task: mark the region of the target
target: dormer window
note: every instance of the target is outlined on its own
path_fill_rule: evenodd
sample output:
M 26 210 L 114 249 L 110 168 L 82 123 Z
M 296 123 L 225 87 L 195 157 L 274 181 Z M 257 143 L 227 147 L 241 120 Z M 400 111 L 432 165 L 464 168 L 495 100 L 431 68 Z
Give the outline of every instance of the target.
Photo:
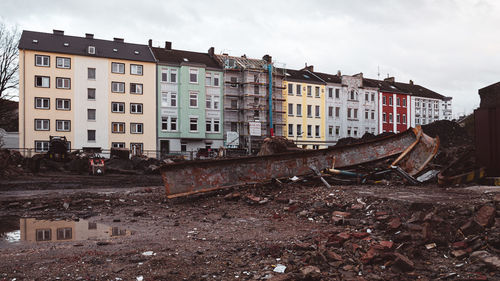
M 95 54 L 95 46 L 88 46 L 88 54 Z
M 115 48 L 114 47 L 113 52 L 117 52 L 119 50 Z
M 135 56 L 136 55 L 139 55 L 139 51 L 135 50 L 137 51 L 134 51 Z
M 33 39 L 32 42 L 36 44 L 38 43 L 38 40 L 37 39 Z
M 63 44 L 66 48 L 67 47 L 69 46 L 69 42 L 68 44 L 67 42 Z

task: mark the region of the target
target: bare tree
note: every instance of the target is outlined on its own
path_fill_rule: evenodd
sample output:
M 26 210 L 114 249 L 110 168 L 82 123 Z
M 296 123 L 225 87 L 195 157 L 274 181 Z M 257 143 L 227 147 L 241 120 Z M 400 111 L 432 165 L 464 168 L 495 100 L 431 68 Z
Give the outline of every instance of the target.
M 19 82 L 18 71 L 19 66 L 18 63 L 18 44 L 20 35 L 16 28 L 9 28 L 4 23 L 0 23 L 0 99 L 11 99 L 14 95 L 10 93 L 18 87 Z
M 18 57 L 18 44 L 20 35 L 16 28 L 10 28 L 0 21 L 0 128 L 3 128 L 9 131 L 18 131 L 18 124 L 17 103 L 11 100 L 19 94 L 15 91 L 18 87 L 19 83 L 18 68 L 19 70 Z

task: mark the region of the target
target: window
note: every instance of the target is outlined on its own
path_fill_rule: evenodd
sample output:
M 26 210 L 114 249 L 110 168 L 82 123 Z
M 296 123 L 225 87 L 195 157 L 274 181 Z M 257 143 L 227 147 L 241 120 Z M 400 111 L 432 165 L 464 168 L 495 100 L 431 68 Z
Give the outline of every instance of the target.
M 386 114 L 384 111 L 383 116 L 383 122 L 386 122 Z
M 294 107 L 292 103 L 289 103 L 288 106 L 288 116 L 293 116 L 293 107 Z
M 177 70 L 173 69 L 171 69 L 170 72 L 170 82 L 173 83 L 177 83 Z
M 198 107 L 198 93 L 190 93 L 190 107 L 194 108 Z
M 230 104 L 230 108 L 233 109 L 237 109 L 238 102 L 237 99 L 231 99 Z
M 368 120 L 369 118 L 369 110 L 365 110 L 365 120 Z
M 132 64 L 130 66 L 130 73 L 133 75 L 143 75 L 143 67 L 142 65 Z
M 51 229 L 36 229 L 36 241 L 50 241 L 51 239 Z
M 49 56 L 41 55 L 35 55 L 35 65 L 38 66 L 46 67 L 50 67 L 50 58 Z
M 320 118 L 320 107 L 321 106 L 317 105 L 315 107 L 315 116 L 316 118 Z
M 293 85 L 294 84 L 290 83 L 288 85 L 288 95 L 293 95 Z
M 35 76 L 35 87 L 39 87 L 48 88 L 50 87 L 50 78 L 46 76 Z
M 312 105 L 307 105 L 307 117 L 310 118 L 312 117 Z
M 95 121 L 96 119 L 96 109 L 87 109 L 87 120 L 91 121 Z
M 238 130 L 238 124 L 235 122 L 231 122 L 231 131 L 233 132 L 237 132 Z
M 374 120 L 375 118 L 375 112 L 373 109 L 371 112 L 371 119 Z
M 56 57 L 56 68 L 63 68 L 67 69 L 71 68 L 71 60 L 70 58 L 62 57 Z
M 198 83 L 198 70 L 196 69 L 190 69 L 190 83 Z
M 48 119 L 35 119 L 35 130 L 38 131 L 49 131 L 50 129 L 50 120 Z
M 315 89 L 315 97 L 318 97 L 316 98 L 320 97 L 320 87 L 316 86 Z
M 213 96 L 213 109 L 219 109 L 220 99 L 220 97 L 218 96 Z
M 312 125 L 307 125 L 307 137 L 312 137 Z
M 143 84 L 133 83 L 131 83 L 130 86 L 130 93 L 133 94 L 143 94 Z
M 35 100 L 35 108 L 38 109 L 50 109 L 50 98 L 42 98 L 36 97 Z
M 71 121 L 69 120 L 56 120 L 56 131 L 71 131 Z
M 87 54 L 95 54 L 95 46 L 88 46 L 87 52 L 89 53 Z
M 352 90 L 351 89 L 350 96 L 350 100 L 358 100 L 358 93 L 356 91 Z
M 335 117 L 339 118 L 340 116 L 340 107 L 335 107 Z
M 123 142 L 112 142 L 112 148 L 125 148 L 125 143 Z M 96 224 L 95 226 L 92 226 L 93 228 L 92 229 L 97 229 L 97 228 Z M 91 230 L 91 225 L 90 225 L 91 223 L 89 221 L 89 230 L 90 228 Z
M 56 88 L 65 89 L 70 89 L 71 85 L 70 84 L 70 78 L 65 78 L 57 77 L 56 80 Z
M 350 127 L 348 127 L 347 130 L 347 134 L 350 138 L 351 134 L 352 128 Z
M 88 96 L 88 100 L 95 100 L 96 98 L 96 89 L 94 88 L 88 88 L 87 90 Z
M 353 115 L 354 119 L 358 119 L 358 109 L 354 109 L 353 111 L 354 115 L 353 113 L 354 117 Z
M 340 132 L 340 128 L 341 127 L 337 126 L 335 128 L 335 135 L 338 136 L 339 136 Z
M 125 103 L 121 102 L 112 102 L 111 107 L 113 113 L 125 113 Z
M 328 134 L 329 136 L 333 136 L 333 126 L 329 126 Z
M 71 108 L 71 100 L 69 99 L 58 99 L 60 98 L 56 99 L 56 109 L 59 110 L 70 110 Z
M 297 96 L 301 96 L 302 95 L 301 90 L 301 86 L 302 85 L 298 84 L 296 86 L 296 94 Z
M 393 105 L 393 101 L 392 97 L 389 97 L 389 105 Z
M 120 63 L 112 62 L 112 68 L 111 72 L 114 73 L 124 74 L 125 72 L 125 65 L 124 63 Z
M 386 96 L 383 96 L 383 103 L 382 101 L 383 105 L 386 105 Z
M 238 80 L 237 77 L 231 77 L 230 79 L 231 83 L 231 87 L 233 87 L 233 88 L 238 86 L 237 84 Z
M 338 99 L 340 98 L 340 89 L 335 89 L 335 98 Z
M 112 122 L 112 133 L 125 133 L 125 123 L 123 122 Z
M 375 100 L 375 95 L 373 92 L 371 95 L 371 101 L 374 102 Z
M 402 98 L 402 103 L 403 107 L 406 107 L 406 98 Z
M 401 122 L 400 118 L 400 114 L 397 114 L 396 119 L 397 124 L 400 124 L 400 120 Z
M 288 136 L 293 136 L 293 124 L 288 124 Z
M 168 69 L 162 69 L 161 72 L 161 82 L 168 82 Z
M 141 103 L 131 103 L 130 106 L 130 113 L 135 114 L 142 114 L 143 112 L 143 104 Z
M 328 88 L 328 96 L 329 98 L 333 98 L 333 88 Z
M 208 95 L 206 97 L 206 108 L 208 109 L 212 108 L 212 96 Z
M 169 131 L 176 131 L 177 129 L 177 118 L 175 117 L 162 117 L 162 130 Z
M 405 124 L 406 124 L 406 114 L 403 114 L 402 117 L 402 123 Z
M 328 111 L 328 115 L 329 117 L 333 117 L 333 107 L 331 106 L 329 106 Z
M 210 73 L 206 73 L 205 84 L 205 86 L 211 86 L 211 82 L 212 78 L 211 80 L 211 75 Z
M 310 97 L 312 96 L 312 86 L 307 86 L 307 96 Z
M 320 127 L 321 126 L 317 125 L 315 127 L 315 137 L 319 138 L 320 136 Z
M 88 79 L 91 80 L 95 80 L 96 78 L 96 68 L 88 68 Z
M 219 87 L 219 83 L 220 79 L 219 78 L 219 74 L 214 74 L 213 81 L 213 86 L 218 87 Z
M 96 130 L 87 130 L 87 138 L 89 142 L 96 141 Z
M 47 141 L 35 141 L 35 152 L 48 152 L 49 148 L 49 142 Z
M 195 118 L 190 118 L 190 130 L 191 132 L 195 132 L 198 131 L 198 118 L 194 117 Z
M 130 133 L 133 134 L 143 134 L 143 123 L 131 123 L 130 126 Z
M 358 129 L 359 128 L 355 127 L 353 129 L 353 135 L 356 136 L 358 135 Z
M 347 113 L 347 118 L 351 118 L 351 114 L 352 110 L 351 108 L 348 108 Z
M 124 93 L 125 91 L 125 83 L 121 82 L 112 82 L 111 84 L 112 92 L 119 93 Z
M 254 94 L 259 95 L 260 91 L 259 93 L 260 90 L 258 85 L 255 85 L 254 88 Z
M 164 107 L 176 107 L 176 97 L 177 97 L 175 92 L 162 92 L 161 102 L 161 106 Z
M 297 124 L 296 126 L 297 128 L 297 136 L 301 136 L 302 134 L 302 128 L 301 124 Z
M 389 123 L 393 123 L 393 114 L 391 113 L 389 113 Z
M 369 94 L 367 93 L 365 93 L 365 102 L 368 103 L 369 101 Z
M 220 120 L 218 119 L 211 118 L 207 118 L 206 123 L 206 131 L 210 133 L 218 133 L 220 130 Z

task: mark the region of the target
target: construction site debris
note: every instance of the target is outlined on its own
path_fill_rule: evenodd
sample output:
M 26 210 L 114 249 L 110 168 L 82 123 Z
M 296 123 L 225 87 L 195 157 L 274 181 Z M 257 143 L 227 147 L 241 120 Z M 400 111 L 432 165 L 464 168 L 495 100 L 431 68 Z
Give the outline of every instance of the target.
M 281 136 L 275 136 L 271 137 L 265 138 L 261 146 L 261 148 L 258 154 L 258 156 L 270 155 L 292 151 L 296 151 L 303 150 L 303 149 L 298 148 L 293 141 Z

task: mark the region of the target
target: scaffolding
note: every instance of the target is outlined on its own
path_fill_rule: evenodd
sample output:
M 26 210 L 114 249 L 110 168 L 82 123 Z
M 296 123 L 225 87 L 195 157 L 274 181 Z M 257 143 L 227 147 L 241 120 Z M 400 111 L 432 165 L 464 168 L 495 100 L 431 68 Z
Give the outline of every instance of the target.
M 285 125 L 284 120 L 285 111 L 284 107 L 285 99 L 283 96 L 283 81 L 285 76 L 284 67 L 278 67 L 277 63 L 271 61 L 271 57 L 266 55 L 261 59 L 250 59 L 245 56 L 237 57 L 224 54 L 215 56 L 223 66 L 224 80 L 224 132 L 235 131 L 239 133 L 240 148 L 248 148 L 249 130 L 249 122 L 257 121 L 262 124 L 260 137 L 252 136 L 252 149 L 258 149 L 264 138 L 270 135 L 269 110 L 269 75 L 267 67 L 269 63 L 272 65 L 272 98 L 272 113 L 274 132 L 275 136 L 283 136 L 284 128 Z

